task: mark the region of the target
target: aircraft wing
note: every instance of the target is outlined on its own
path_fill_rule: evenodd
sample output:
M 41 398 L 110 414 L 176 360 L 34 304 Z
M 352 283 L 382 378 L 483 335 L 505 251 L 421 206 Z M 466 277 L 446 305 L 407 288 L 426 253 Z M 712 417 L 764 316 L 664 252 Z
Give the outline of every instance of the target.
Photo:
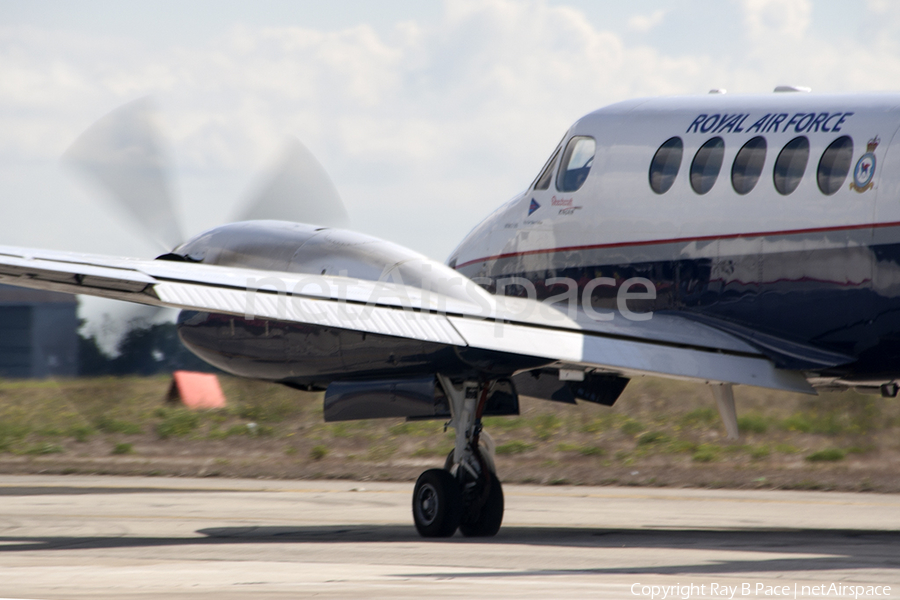
M 591 368 L 627 376 L 654 375 L 683 379 L 748 385 L 807 393 L 815 393 L 800 371 L 780 368 L 759 344 L 713 326 L 675 314 L 655 314 L 649 321 L 631 322 L 621 318 L 600 322 L 569 314 L 536 301 L 490 296 L 472 284 L 468 300 L 393 283 L 158 260 L 143 260 L 0 246 L 0 282 L 18 286 L 103 297 L 152 305 L 327 326 L 457 346 L 466 346 L 519 355 L 544 358 L 563 368 Z

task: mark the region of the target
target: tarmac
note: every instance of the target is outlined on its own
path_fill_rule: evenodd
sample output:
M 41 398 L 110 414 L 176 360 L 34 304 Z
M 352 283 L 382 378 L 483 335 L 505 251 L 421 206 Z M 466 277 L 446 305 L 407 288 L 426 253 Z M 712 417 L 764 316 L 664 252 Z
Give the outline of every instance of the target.
M 0 597 L 29 599 L 72 598 L 217 598 L 518 598 L 717 598 L 830 597 L 900 598 L 900 495 L 788 491 L 759 491 L 653 488 L 504 485 L 506 508 L 503 528 L 495 538 L 426 540 L 417 536 L 410 513 L 412 483 L 151 478 L 91 476 L 1 476 L 0 487 Z

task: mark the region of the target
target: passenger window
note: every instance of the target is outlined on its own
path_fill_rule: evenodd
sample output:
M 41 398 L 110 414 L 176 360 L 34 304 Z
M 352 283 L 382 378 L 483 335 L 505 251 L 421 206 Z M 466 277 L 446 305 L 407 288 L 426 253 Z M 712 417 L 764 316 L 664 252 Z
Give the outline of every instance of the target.
M 762 172 L 765 160 L 767 148 L 766 140 L 762 136 L 757 136 L 748 141 L 738 152 L 734 160 L 731 173 L 732 184 L 735 191 L 741 195 L 747 194 L 755 187 Z
M 783 148 L 776 159 L 773 175 L 774 184 L 778 192 L 783 195 L 790 195 L 798 186 L 803 176 L 808 162 L 809 152 L 809 142 L 806 137 L 802 136 L 790 140 Z
M 683 153 L 683 141 L 678 137 L 672 137 L 663 143 L 656 152 L 651 162 L 649 174 L 649 180 L 651 188 L 656 194 L 663 194 L 671 188 L 679 171 Z
M 819 162 L 817 173 L 817 179 L 818 187 L 824 195 L 833 195 L 841 188 L 849 172 L 853 153 L 853 142 L 849 136 L 842 136 L 830 144 L 824 152 Z
M 534 190 L 548 190 L 552 177 L 553 169 L 559 154 L 559 148 L 557 148 L 546 165 L 540 176 L 538 178 L 534 186 Z
M 720 137 L 715 137 L 704 143 L 696 153 L 691 166 L 690 177 L 691 186 L 697 194 L 703 195 L 710 191 L 716 181 L 722 165 L 724 153 L 724 140 Z
M 562 157 L 561 166 L 557 178 L 557 190 L 564 192 L 574 192 L 581 188 L 590 171 L 596 148 L 595 140 L 587 136 L 576 136 L 569 140 Z

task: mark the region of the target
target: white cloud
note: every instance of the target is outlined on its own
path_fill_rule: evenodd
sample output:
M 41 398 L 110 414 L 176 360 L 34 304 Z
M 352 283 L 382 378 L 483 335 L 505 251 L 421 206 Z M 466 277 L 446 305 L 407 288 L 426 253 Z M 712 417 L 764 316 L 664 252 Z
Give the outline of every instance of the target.
M 630 18 L 628 22 L 628 26 L 630 30 L 640 33 L 646 33 L 653 29 L 662 23 L 667 11 L 659 8 L 648 15 L 635 15 Z
M 748 33 L 752 38 L 763 39 L 767 42 L 776 41 L 782 37 L 793 39 L 802 39 L 810 25 L 813 6 L 810 0 L 743 0 L 743 4 Z

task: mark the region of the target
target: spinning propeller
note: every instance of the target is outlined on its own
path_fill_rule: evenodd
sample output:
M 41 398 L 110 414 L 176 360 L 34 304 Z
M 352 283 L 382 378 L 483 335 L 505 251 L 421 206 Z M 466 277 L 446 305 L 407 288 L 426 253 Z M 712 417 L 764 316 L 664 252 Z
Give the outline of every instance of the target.
M 142 228 L 148 237 L 168 252 L 186 239 L 175 208 L 171 182 L 172 164 L 159 131 L 159 117 L 154 101 L 144 98 L 122 106 L 100 119 L 79 136 L 63 156 L 63 161 L 103 189 L 112 201 Z M 349 219 L 338 192 L 326 171 L 309 150 L 296 138 L 288 138 L 279 160 L 267 173 L 257 192 L 244 202 L 235 221 L 269 219 L 300 222 L 332 227 L 348 227 Z

